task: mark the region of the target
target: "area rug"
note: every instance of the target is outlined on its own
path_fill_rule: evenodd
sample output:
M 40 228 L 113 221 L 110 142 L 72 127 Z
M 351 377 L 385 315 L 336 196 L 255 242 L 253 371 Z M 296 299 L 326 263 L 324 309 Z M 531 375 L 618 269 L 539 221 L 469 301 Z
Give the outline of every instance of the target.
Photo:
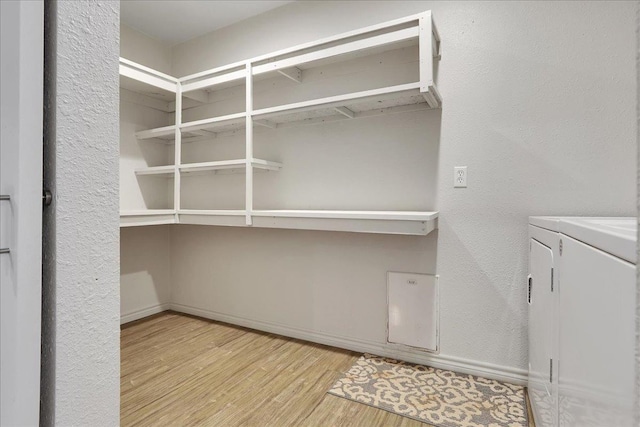
M 335 383 L 328 393 L 391 412 L 439 427 L 528 427 L 528 415 L 523 387 L 517 386 L 483 378 L 425 366 L 412 364 L 391 359 L 365 354 Z

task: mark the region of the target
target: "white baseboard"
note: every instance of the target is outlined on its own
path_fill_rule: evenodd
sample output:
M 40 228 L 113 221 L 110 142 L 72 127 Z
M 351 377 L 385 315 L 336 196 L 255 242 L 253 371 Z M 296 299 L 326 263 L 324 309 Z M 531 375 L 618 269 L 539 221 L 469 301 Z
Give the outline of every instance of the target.
M 147 317 L 170 309 L 171 304 L 167 303 L 164 303 L 138 310 L 125 314 L 121 314 L 120 325 L 124 324 Z
M 170 303 L 170 309 L 179 312 L 271 333 L 354 351 L 364 353 L 369 353 L 381 356 L 389 357 L 414 363 L 428 365 L 436 368 L 450 370 L 461 373 L 473 375 L 505 382 L 525 386 L 527 385 L 527 371 L 520 369 L 438 354 L 427 353 L 409 348 L 399 348 L 389 344 L 344 337 L 308 330 L 292 327 L 285 325 L 239 317 L 203 309 L 180 304 Z

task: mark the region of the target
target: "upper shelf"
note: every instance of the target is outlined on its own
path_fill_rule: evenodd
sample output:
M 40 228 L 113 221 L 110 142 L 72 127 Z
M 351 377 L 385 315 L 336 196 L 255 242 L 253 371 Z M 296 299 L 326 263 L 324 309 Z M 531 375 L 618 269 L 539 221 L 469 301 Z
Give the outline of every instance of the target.
M 145 87 L 139 85 L 144 85 L 165 91 L 165 92 L 175 94 L 177 89 L 178 79 L 145 66 L 120 57 L 119 70 L 120 77 L 125 77 L 124 81 L 121 78 L 121 86 L 125 82 L 133 87 Z M 167 100 L 171 101 L 174 100 L 175 95 Z M 159 99 L 164 99 L 164 97 L 158 96 Z
M 251 115 L 254 119 L 254 126 L 274 129 L 283 126 L 292 126 L 298 124 L 309 124 L 321 121 L 345 119 L 352 119 L 388 113 L 432 108 L 420 91 L 420 82 L 412 83 L 358 92 L 256 110 Z M 213 137 L 220 132 L 229 132 L 244 129 L 246 116 L 245 112 L 184 123 L 180 127 L 183 133 L 184 142 L 194 141 L 201 137 Z M 174 140 L 175 126 L 168 126 L 160 128 L 152 129 L 135 133 L 138 139 L 156 138 L 168 140 Z M 440 98 L 436 91 L 436 97 L 440 103 Z
M 179 78 L 184 94 L 194 90 L 221 88 L 236 84 L 247 77 L 249 70 L 256 81 L 262 76 L 278 73 L 293 80 L 300 81 L 300 71 L 316 66 L 352 59 L 356 57 L 381 53 L 390 50 L 418 44 L 422 46 L 420 56 L 426 68 L 430 68 L 433 58 L 440 58 L 439 50 L 440 38 L 429 11 L 367 27 L 285 49 L 231 64 Z M 424 91 L 429 90 L 425 86 Z
M 179 83 L 181 92 L 185 97 L 202 102 L 207 102 L 207 90 L 219 89 L 232 85 L 242 84 L 250 72 L 254 80 L 279 74 L 296 81 L 301 82 L 301 71 L 313 67 L 415 45 L 419 45 L 421 68 L 421 92 L 428 92 L 433 85 L 432 72 L 433 58 L 440 58 L 440 38 L 432 20 L 431 11 L 422 13 L 359 29 L 252 58 L 190 75 L 177 79 L 125 59 L 121 58 L 120 70 L 121 74 L 149 85 L 175 93 Z M 434 109 L 438 104 L 428 101 Z
M 406 84 L 358 92 L 267 108 L 254 111 L 253 115 L 256 120 L 264 120 L 273 123 L 277 126 L 284 123 L 291 124 L 297 122 L 302 123 L 329 117 L 352 119 L 401 110 L 406 111 L 408 106 L 413 109 L 422 109 L 431 108 L 419 90 L 420 83 Z
M 301 71 L 341 61 L 345 61 L 364 56 L 377 54 L 418 44 L 419 29 L 414 26 L 382 34 L 370 36 L 363 39 L 356 40 L 352 37 L 341 43 L 326 43 L 313 48 L 303 48 L 297 51 L 281 54 L 277 52 L 267 58 L 249 60 L 254 64 L 251 71 L 254 81 L 270 78 L 276 75 L 282 75 L 294 81 L 301 82 Z M 247 75 L 246 65 L 242 63 L 209 71 L 210 75 L 198 77 L 188 76 L 181 79 L 183 93 L 201 89 L 209 90 L 214 89 L 221 89 L 235 85 L 242 84 Z

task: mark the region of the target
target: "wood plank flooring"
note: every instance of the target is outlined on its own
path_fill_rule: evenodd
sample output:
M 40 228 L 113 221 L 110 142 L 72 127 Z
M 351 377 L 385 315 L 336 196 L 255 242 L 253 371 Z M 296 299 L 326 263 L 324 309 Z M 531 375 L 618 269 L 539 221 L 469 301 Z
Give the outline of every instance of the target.
M 414 420 L 325 393 L 342 373 L 350 367 L 360 354 L 171 312 L 165 313 L 126 325 L 121 331 L 121 426 L 361 426 L 365 427 L 386 426 L 406 427 L 427 425 Z

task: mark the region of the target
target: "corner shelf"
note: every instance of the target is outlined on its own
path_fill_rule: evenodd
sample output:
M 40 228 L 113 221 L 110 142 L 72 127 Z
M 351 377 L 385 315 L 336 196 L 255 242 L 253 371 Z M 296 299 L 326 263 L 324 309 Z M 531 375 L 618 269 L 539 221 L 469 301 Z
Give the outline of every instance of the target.
M 122 211 L 122 226 L 159 224 L 192 224 L 341 231 L 392 234 L 425 235 L 437 228 L 438 212 L 424 211 L 274 210 L 257 210 L 253 208 L 254 170 L 280 171 L 283 164 L 253 157 L 254 127 L 271 129 L 338 120 L 348 120 L 379 115 L 441 108 L 442 99 L 434 83 L 434 62 L 440 58 L 440 39 L 430 11 L 390 21 L 190 75 L 178 79 L 124 59 L 120 63 L 120 72 L 127 89 L 133 90 L 141 84 L 157 88 L 160 95 L 151 101 L 155 105 L 169 100 L 164 91 L 176 96 L 165 111 L 175 111 L 175 124 L 141 131 L 134 134 L 138 140 L 157 140 L 174 145 L 175 166 L 160 166 L 136 169 L 137 176 L 155 176 L 173 178 L 173 210 Z M 417 74 L 402 74 L 402 80 L 411 82 L 338 95 L 255 109 L 253 83 L 270 76 L 280 75 L 304 85 L 302 70 L 416 45 L 405 53 L 418 56 L 405 59 L 402 64 L 417 64 Z M 181 209 L 181 178 L 200 173 L 245 172 L 245 210 L 201 210 Z M 245 157 L 240 159 L 182 164 L 182 146 L 187 143 L 211 140 L 220 134 L 232 134 L 245 130 Z M 212 91 L 242 84 L 246 86 L 246 108 L 242 112 L 182 122 L 182 109 L 213 102 Z

